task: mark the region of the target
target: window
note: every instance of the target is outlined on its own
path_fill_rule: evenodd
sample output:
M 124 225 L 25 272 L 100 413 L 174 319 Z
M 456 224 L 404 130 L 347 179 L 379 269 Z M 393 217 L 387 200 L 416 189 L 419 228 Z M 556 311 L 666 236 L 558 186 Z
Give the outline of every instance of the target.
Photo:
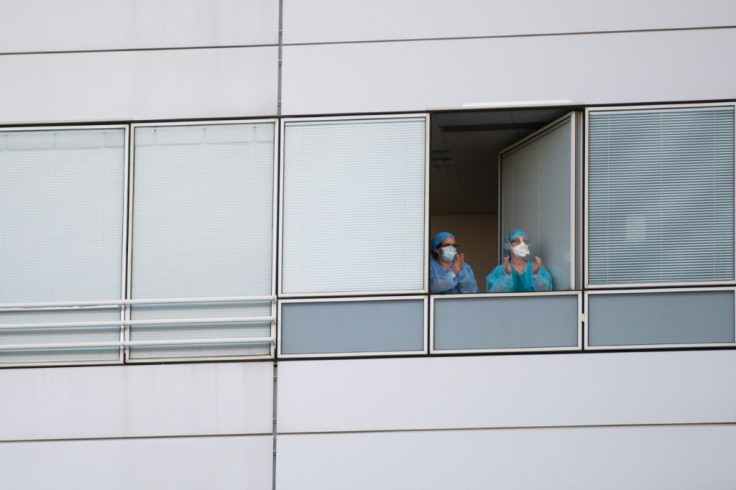
M 734 106 L 688 108 L 665 108 L 606 110 L 591 110 L 588 114 L 589 139 L 588 160 L 588 281 L 590 286 L 708 283 L 734 280 Z
M 422 292 L 426 288 L 424 276 L 426 253 L 425 242 L 426 118 L 422 116 L 368 119 L 285 121 L 283 155 L 281 293 L 292 296 L 329 295 L 393 292 Z
M 0 304 L 38 304 L 37 308 L 6 308 L 0 316 L 4 328 L 0 332 L 0 358 L 3 363 L 52 362 L 120 362 L 120 347 L 114 344 L 121 340 L 121 311 L 123 264 L 124 183 L 126 152 L 126 129 L 121 127 L 99 127 L 38 130 L 0 131 L 0 289 Z M 103 306 L 88 304 L 106 301 L 114 303 Z M 89 303 L 84 307 L 76 307 L 81 303 Z
M 275 126 L 273 122 L 236 124 L 136 126 L 135 133 L 131 298 L 135 300 L 165 300 L 152 304 L 134 304 L 132 315 L 133 321 L 156 320 L 150 324 L 133 324 L 130 340 L 160 342 L 164 345 L 131 348 L 131 359 L 167 357 L 214 357 L 270 354 L 268 343 L 247 344 L 248 337 L 264 338 L 271 336 L 274 305 L 273 276 L 274 260 L 273 217 Z M 164 301 L 167 299 L 188 300 L 183 303 Z M 200 340 L 196 347 L 185 343 Z M 187 319 L 165 323 L 166 319 Z

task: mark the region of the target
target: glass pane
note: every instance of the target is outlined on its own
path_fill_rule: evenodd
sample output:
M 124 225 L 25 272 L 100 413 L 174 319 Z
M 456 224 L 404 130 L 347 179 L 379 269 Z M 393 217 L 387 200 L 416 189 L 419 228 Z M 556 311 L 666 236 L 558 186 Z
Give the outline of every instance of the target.
M 730 281 L 734 279 L 734 112 L 732 107 L 715 108 L 590 112 L 589 143 L 588 259 L 589 283 L 593 285 Z
M 286 123 L 283 186 L 283 253 L 282 292 L 287 293 L 313 293 L 422 290 L 425 253 L 425 118 L 303 122 Z
M 382 352 L 424 352 L 424 328 L 425 304 L 423 298 L 407 300 L 391 300 L 299 303 L 283 303 L 281 313 L 281 353 L 286 354 L 300 354 Z
M 580 328 L 578 301 L 578 296 L 553 296 L 541 295 L 532 297 L 511 296 L 487 298 L 460 298 L 444 299 L 436 298 L 434 302 L 434 350 L 482 350 L 548 348 L 577 348 Z
M 590 294 L 588 298 L 588 344 L 592 346 L 617 346 L 634 345 L 734 343 L 734 291 L 704 291 L 702 292 L 682 292 L 640 293 L 600 295 Z
M 551 276 L 554 290 L 572 290 L 571 275 L 571 257 L 573 229 L 572 184 L 573 159 L 572 150 L 572 120 L 567 120 L 524 145 L 502 156 L 501 182 L 502 207 L 501 235 L 504 239 L 512 229 L 522 229 L 531 238 L 530 249 L 532 256 L 539 256 Z

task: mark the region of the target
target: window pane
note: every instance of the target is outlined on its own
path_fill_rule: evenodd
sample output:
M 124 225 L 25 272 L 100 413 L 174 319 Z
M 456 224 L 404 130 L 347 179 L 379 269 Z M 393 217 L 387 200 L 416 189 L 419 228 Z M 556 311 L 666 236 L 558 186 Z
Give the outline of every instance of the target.
M 597 347 L 612 346 L 733 343 L 735 339 L 734 334 L 734 290 L 716 291 L 665 292 L 654 293 L 635 292 L 623 294 L 589 294 L 588 299 L 588 345 Z
M 0 132 L 0 303 L 63 302 L 113 300 L 122 299 L 122 256 L 124 200 L 125 132 L 122 128 Z M 74 322 L 116 321 L 120 319 L 120 308 L 69 311 L 21 311 L 0 313 L 0 324 L 69 323 L 69 327 L 0 330 L 0 345 L 69 344 L 119 341 L 121 326 L 77 327 Z M 120 358 L 119 349 L 115 347 L 65 350 L 28 349 L 0 352 L 3 362 L 19 363 L 24 362 L 116 361 Z
M 423 290 L 425 263 L 425 117 L 400 119 L 292 122 L 285 124 L 283 192 L 283 251 L 282 292 L 287 293 L 314 293 Z
M 420 297 L 415 299 L 354 301 L 314 302 L 295 303 L 283 302 L 281 309 L 281 354 L 286 355 L 374 353 L 424 352 L 425 327 L 425 301 Z
M 533 256 L 539 256 L 552 276 L 554 290 L 571 290 L 571 257 L 573 229 L 574 225 L 572 203 L 572 174 L 574 164 L 572 150 L 572 144 L 574 136 L 572 118 L 565 120 L 549 130 L 544 130 L 538 137 L 502 156 L 501 164 L 502 206 L 501 236 L 503 240 L 512 229 L 520 229 L 529 234 L 531 241 L 530 248 Z
M 589 128 L 589 198 L 588 259 L 589 283 L 594 285 L 617 284 L 729 281 L 734 279 L 734 112 L 731 106 L 713 108 L 590 112 Z
M 273 205 L 274 123 L 252 124 L 139 127 L 135 129 L 135 164 L 134 177 L 132 299 L 198 298 L 272 296 L 273 244 Z M 255 306 L 240 301 L 234 304 L 208 303 L 175 305 L 135 306 L 132 311 L 132 320 L 192 319 L 191 324 L 137 325 L 131 327 L 131 341 L 155 341 L 171 339 L 238 339 L 248 337 L 269 337 L 270 322 L 246 323 L 243 318 L 271 316 L 271 303 Z M 131 358 L 205 357 L 268 354 L 271 347 L 261 345 L 255 350 L 243 344 L 137 347 L 131 348 Z M 196 324 L 197 318 L 241 320 Z

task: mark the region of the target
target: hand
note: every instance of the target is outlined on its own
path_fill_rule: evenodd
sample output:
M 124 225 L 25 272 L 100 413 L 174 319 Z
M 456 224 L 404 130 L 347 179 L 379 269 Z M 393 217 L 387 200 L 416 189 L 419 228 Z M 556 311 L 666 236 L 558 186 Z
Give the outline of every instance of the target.
M 503 267 L 505 274 L 509 275 L 511 274 L 511 270 L 510 259 L 508 255 L 504 257 L 503 262 Z
M 453 262 L 452 269 L 453 272 L 455 276 L 459 275 L 459 274 L 463 267 L 464 263 L 464 254 L 460 253 L 458 253 Z
M 532 272 L 533 274 L 537 274 L 542 265 L 542 259 L 535 255 L 533 263 Z

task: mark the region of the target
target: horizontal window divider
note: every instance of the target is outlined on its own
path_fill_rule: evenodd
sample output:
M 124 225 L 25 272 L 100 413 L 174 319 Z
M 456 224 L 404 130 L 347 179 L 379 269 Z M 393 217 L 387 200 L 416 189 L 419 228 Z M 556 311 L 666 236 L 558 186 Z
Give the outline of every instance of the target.
M 56 350 L 79 349 L 110 348 L 138 347 L 157 346 L 185 345 L 228 344 L 267 344 L 274 345 L 275 341 L 275 337 L 249 337 L 247 338 L 194 339 L 151 340 L 145 341 L 131 341 L 91 342 L 69 343 L 48 343 L 4 345 L 0 345 L 0 351 L 17 350 Z
M 202 318 L 168 319 L 134 320 L 116 320 L 85 322 L 36 323 L 14 324 L 0 324 L 0 330 L 36 329 L 49 328 L 80 327 L 115 326 L 120 325 L 183 325 L 181 324 L 194 325 L 216 323 L 257 323 L 274 322 L 276 317 L 272 316 L 242 317 Z
M 95 301 L 74 301 L 56 302 L 12 303 L 0 304 L 0 313 L 8 310 L 17 309 L 71 308 L 78 308 L 108 306 L 113 307 L 126 306 L 166 304 L 205 303 L 258 302 L 267 302 L 277 300 L 276 296 L 266 296 L 232 297 L 227 297 L 176 298 L 154 299 L 101 300 Z

